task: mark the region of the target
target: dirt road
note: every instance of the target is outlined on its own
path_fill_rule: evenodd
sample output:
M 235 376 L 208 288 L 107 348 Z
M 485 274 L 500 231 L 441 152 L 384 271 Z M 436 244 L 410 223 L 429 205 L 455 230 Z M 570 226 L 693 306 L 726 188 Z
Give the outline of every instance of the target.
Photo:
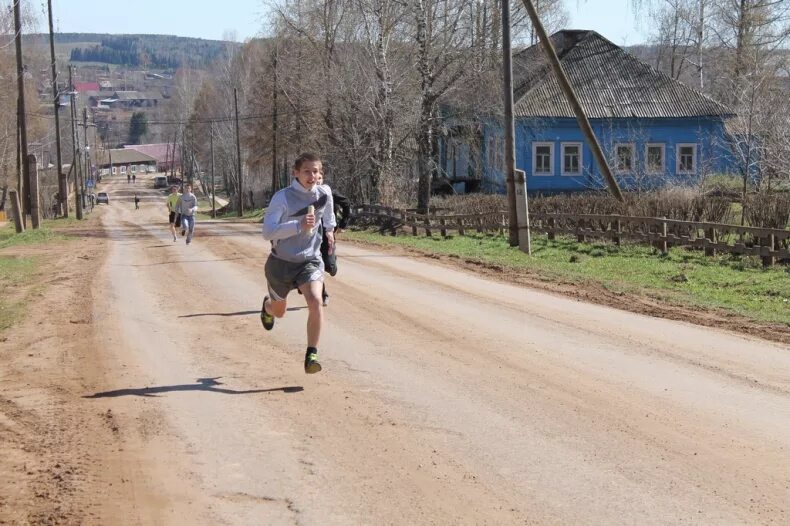
M 327 282 L 331 298 L 321 349 L 324 372 L 306 377 L 302 365 L 306 311 L 301 297 L 293 295 L 288 314 L 269 334 L 260 325 L 258 313 L 265 286 L 262 270 L 267 248 L 256 224 L 198 222 L 194 243 L 173 242 L 166 229 L 163 194 L 137 187 L 144 201 L 135 211 L 126 181 L 109 184 L 110 205 L 99 208 L 107 251 L 92 282 L 89 344 L 61 405 L 67 414 L 81 415 L 85 432 L 71 440 L 83 476 L 72 484 L 73 503 L 61 522 L 93 524 L 790 524 L 790 347 L 674 321 L 654 319 L 492 281 L 416 259 L 341 244 L 338 277 Z

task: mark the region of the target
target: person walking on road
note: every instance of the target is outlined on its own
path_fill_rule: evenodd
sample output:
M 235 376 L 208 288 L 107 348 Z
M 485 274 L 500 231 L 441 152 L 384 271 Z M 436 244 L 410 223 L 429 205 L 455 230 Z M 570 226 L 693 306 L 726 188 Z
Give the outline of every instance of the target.
M 178 187 L 174 185 L 170 188 L 171 192 L 166 199 L 166 205 L 168 210 L 170 230 L 173 237 L 173 242 L 177 241 L 176 232 L 176 225 L 180 225 L 181 222 L 180 218 L 180 214 L 177 213 L 176 208 L 179 199 L 181 195 L 178 191 Z
M 323 309 L 321 299 L 324 270 L 320 249 L 322 238 L 320 223 L 324 224 L 326 228 L 330 254 L 334 251 L 334 220 L 332 194 L 328 189 L 317 184 L 318 178 L 323 170 L 320 157 L 312 153 L 302 153 L 293 164 L 293 180 L 290 186 L 277 192 L 272 198 L 264 217 L 262 229 L 263 237 L 272 243 L 271 252 L 265 264 L 265 271 L 268 293 L 264 298 L 261 310 L 261 322 L 266 330 L 272 330 L 276 318 L 283 318 L 287 308 L 287 296 L 291 290 L 298 289 L 304 296 L 308 305 L 307 332 L 307 346 L 303 368 L 308 375 L 319 372 L 322 368 L 318 360 L 318 347 L 323 320 Z
M 182 225 L 182 235 L 186 232 L 186 244 L 189 245 L 191 243 L 195 226 L 195 217 L 194 215 L 197 210 L 197 198 L 192 192 L 192 186 L 188 184 L 184 186 L 184 192 L 179 198 L 177 202 L 176 211 L 180 214 Z
M 131 174 L 129 173 L 127 173 L 127 183 L 128 185 L 131 181 Z
M 135 209 L 139 209 L 139 204 L 140 200 L 137 194 L 135 192 L 134 197 L 134 199 Z
M 135 183 L 136 183 L 136 175 L 134 172 L 131 177 L 132 177 L 132 182 Z
M 323 173 L 320 173 L 318 179 L 317 184 L 325 187 L 332 196 L 333 202 L 333 211 L 336 227 L 334 231 L 334 237 L 335 243 L 332 252 L 329 251 L 330 245 L 325 226 L 322 219 L 322 232 L 321 255 L 324 264 L 325 270 L 329 275 L 334 277 L 338 271 L 336 258 L 337 248 L 336 242 L 338 234 L 347 227 L 350 215 L 350 202 L 347 197 L 332 190 L 329 186 L 324 184 Z M 322 304 L 325 308 L 329 303 L 329 296 L 325 281 L 322 286 Z

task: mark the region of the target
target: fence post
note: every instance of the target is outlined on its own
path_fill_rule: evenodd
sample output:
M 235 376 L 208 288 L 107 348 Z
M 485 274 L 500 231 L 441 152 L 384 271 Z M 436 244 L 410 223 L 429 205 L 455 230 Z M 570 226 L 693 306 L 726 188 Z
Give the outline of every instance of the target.
M 668 252 L 667 233 L 667 226 L 666 217 L 662 216 L 661 231 L 660 250 L 665 256 Z
M 555 235 L 554 229 L 556 226 L 555 218 L 553 217 L 549 217 L 548 220 L 548 240 L 555 240 L 556 234 Z
M 460 236 L 464 236 L 465 235 L 463 219 L 462 217 L 458 217 L 457 220 L 457 224 L 458 232 Z
M 446 221 L 444 217 L 440 218 L 440 223 L 441 227 L 440 232 L 442 237 L 447 237 L 446 225 Z
M 416 214 L 411 215 L 412 227 L 412 235 L 417 237 L 418 233 L 418 229 L 416 225 L 417 223 L 417 218 Z
M 613 241 L 616 246 L 620 246 L 621 242 L 622 226 L 621 221 L 622 220 L 618 217 L 615 222 L 615 227 L 616 235 L 613 239 Z
M 425 235 L 431 238 L 432 234 L 430 227 L 430 215 L 426 215 L 424 219 L 425 229 Z
M 476 219 L 477 227 L 477 232 L 479 233 L 483 233 L 483 220 L 482 216 L 478 216 Z
M 585 224 L 584 219 L 580 218 L 579 217 L 577 224 L 577 242 L 582 243 L 586 242 L 586 236 L 580 231 L 584 229 Z
M 17 190 L 13 189 L 9 189 L 9 198 L 11 202 L 12 214 L 13 219 L 15 226 L 16 233 L 22 233 L 25 229 L 24 222 L 23 224 L 22 217 L 21 208 L 18 195 Z
M 768 247 L 771 254 L 775 249 L 775 236 L 772 232 L 768 238 L 764 237 L 763 236 L 761 245 L 765 246 L 764 244 L 766 240 L 770 243 Z M 775 263 L 775 257 L 772 255 L 762 256 L 762 261 L 763 267 L 772 267 Z
M 711 227 L 711 228 L 705 230 L 706 238 L 710 241 L 711 245 L 716 243 L 716 236 L 715 232 L 716 232 L 715 228 Z M 709 246 L 705 248 L 705 256 L 716 256 L 716 250 L 713 246 Z

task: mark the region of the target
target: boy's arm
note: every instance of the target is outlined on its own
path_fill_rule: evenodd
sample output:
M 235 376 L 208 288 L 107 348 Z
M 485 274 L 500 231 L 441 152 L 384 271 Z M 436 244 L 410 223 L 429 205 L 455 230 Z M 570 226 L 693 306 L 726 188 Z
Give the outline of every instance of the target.
M 275 194 L 266 210 L 262 226 L 262 233 L 264 238 L 271 241 L 285 239 L 297 235 L 301 232 L 301 220 L 295 220 L 283 221 L 287 212 L 287 208 L 284 196 L 280 194 Z
M 179 214 L 181 214 L 181 211 L 182 199 L 180 195 L 176 202 L 175 208 L 175 212 Z
M 321 221 L 327 233 L 333 232 L 337 225 L 336 218 L 334 212 L 334 207 L 333 196 L 331 190 L 327 190 L 327 201 L 324 208 L 322 217 Z

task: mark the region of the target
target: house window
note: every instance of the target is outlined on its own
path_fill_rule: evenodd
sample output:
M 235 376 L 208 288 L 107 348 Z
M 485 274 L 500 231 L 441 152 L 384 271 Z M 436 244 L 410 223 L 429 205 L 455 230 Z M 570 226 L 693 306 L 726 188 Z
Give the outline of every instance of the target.
M 538 176 L 552 176 L 554 173 L 553 158 L 553 151 L 554 143 L 535 142 L 537 143 L 533 143 L 533 175 Z
M 696 173 L 696 156 L 697 144 L 677 144 L 677 156 L 676 163 L 677 167 L 676 172 L 679 174 L 692 174 Z
M 621 173 L 632 172 L 634 167 L 634 144 L 615 144 L 615 163 L 616 171 Z
M 562 156 L 563 160 L 562 169 L 562 175 L 567 175 L 572 176 L 577 175 L 581 175 L 582 159 L 582 143 L 562 143 Z
M 127 170 L 127 168 L 124 164 L 124 166 L 121 166 L 120 170 L 121 174 L 125 174 Z
M 646 171 L 650 174 L 654 174 L 663 173 L 665 170 L 665 145 L 658 143 L 648 143 L 646 146 L 646 153 L 645 157 L 646 161 Z

